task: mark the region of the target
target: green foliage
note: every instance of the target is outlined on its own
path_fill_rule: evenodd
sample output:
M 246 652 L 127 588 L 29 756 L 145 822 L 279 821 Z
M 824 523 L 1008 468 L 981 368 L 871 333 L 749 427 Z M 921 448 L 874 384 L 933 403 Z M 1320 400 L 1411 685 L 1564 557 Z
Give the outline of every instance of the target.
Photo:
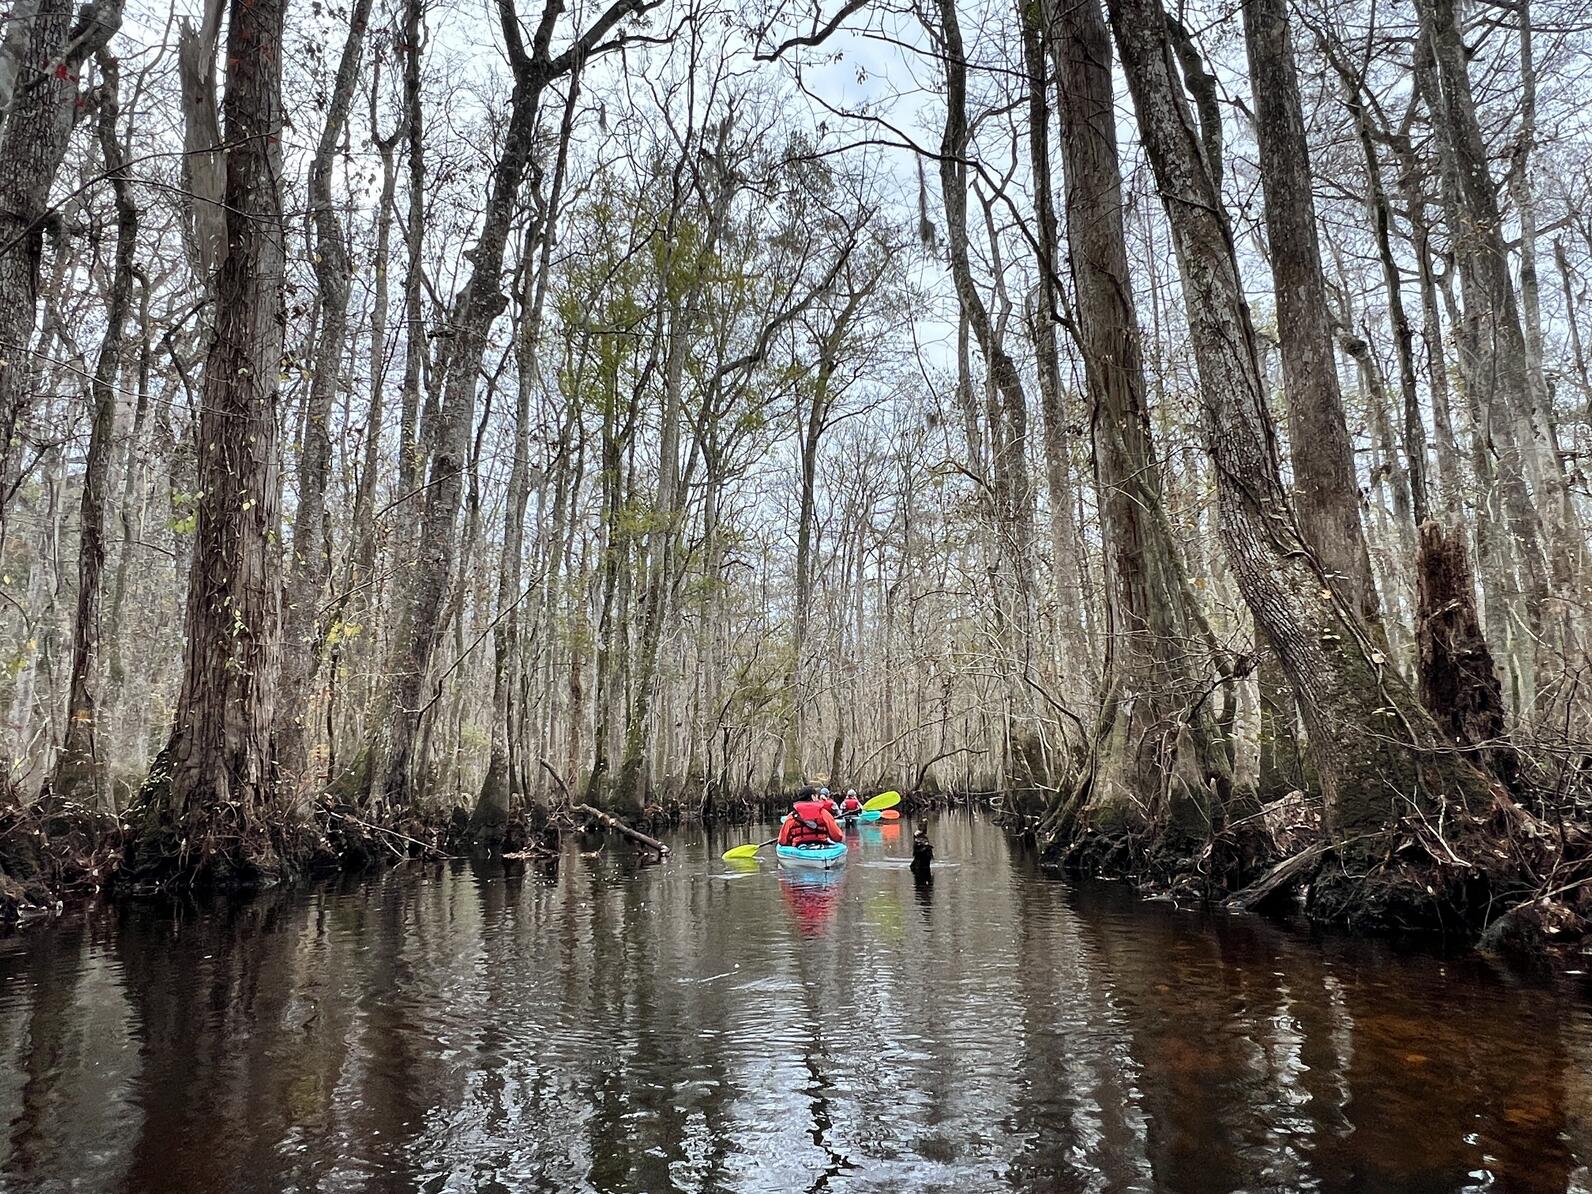
M 202 497 L 201 493 L 188 493 L 184 491 L 176 491 L 171 496 L 172 513 L 167 522 L 167 528 L 177 535 L 188 535 L 194 533 L 197 525 L 198 504 Z

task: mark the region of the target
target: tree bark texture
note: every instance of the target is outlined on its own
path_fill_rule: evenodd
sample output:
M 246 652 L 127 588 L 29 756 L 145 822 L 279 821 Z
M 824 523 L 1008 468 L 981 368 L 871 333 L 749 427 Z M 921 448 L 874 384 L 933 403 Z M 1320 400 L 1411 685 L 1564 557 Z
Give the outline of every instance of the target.
M 1464 803 L 1480 797 L 1487 787 L 1479 773 L 1448 751 L 1432 721 L 1383 657 L 1354 603 L 1342 598 L 1299 526 L 1280 480 L 1275 436 L 1266 407 L 1255 339 L 1240 286 L 1231 232 L 1183 97 L 1170 68 L 1165 19 L 1157 0 L 1111 0 L 1109 16 L 1136 108 L 1139 127 L 1172 228 L 1200 381 L 1202 431 L 1216 471 L 1219 536 L 1245 602 L 1297 695 L 1330 824 L 1339 841 L 1363 847 L 1395 817 L 1451 798 Z
M 281 73 L 285 0 L 232 0 L 226 42 L 227 79 L 222 108 L 226 145 L 226 253 L 216 281 L 214 329 L 205 362 L 198 440 L 197 516 L 186 609 L 183 677 L 171 734 L 145 785 L 142 833 L 135 845 L 135 871 L 201 873 L 211 862 L 267 872 L 280 864 L 270 843 L 259 841 L 246 857 L 247 834 L 274 803 L 270 740 L 276 694 L 280 625 L 277 409 L 283 338 L 285 243 L 281 201 Z
M 1323 570 L 1361 619 L 1372 625 L 1380 619 L 1380 605 L 1359 513 L 1359 489 L 1334 358 L 1332 321 L 1327 304 L 1309 160 L 1285 0 L 1244 0 L 1243 11 L 1277 319 L 1294 484 L 1294 510 L 1305 538 L 1318 554 Z
M 1164 510 L 1161 473 L 1148 417 L 1145 371 L 1127 258 L 1111 67 L 1111 44 L 1099 0 L 1056 2 L 1051 20 L 1061 113 L 1068 245 L 1076 298 L 1077 333 L 1085 365 L 1107 577 L 1107 656 L 1103 701 L 1092 769 L 1051 832 L 1064 833 L 1069 818 L 1085 814 L 1095 828 L 1115 829 L 1146 805 L 1169 841 L 1179 844 L 1205 836 L 1220 809 L 1212 807 L 1212 791 L 1225 798 L 1230 779 L 1222 752 L 1214 748 L 1215 722 L 1200 704 L 1204 666 L 1189 654 L 1199 618 Z
M 26 420 L 33 393 L 34 360 L 32 353 L 43 239 L 50 217 L 49 193 L 61 166 L 80 104 L 78 81 L 83 64 L 106 44 L 121 22 L 121 7 L 113 0 L 86 3 L 74 22 L 70 0 L 38 0 L 31 14 L 16 13 L 9 33 L 16 30 L 20 39 L 8 111 L 0 111 L 0 542 L 4 537 L 8 509 L 18 482 L 25 452 Z

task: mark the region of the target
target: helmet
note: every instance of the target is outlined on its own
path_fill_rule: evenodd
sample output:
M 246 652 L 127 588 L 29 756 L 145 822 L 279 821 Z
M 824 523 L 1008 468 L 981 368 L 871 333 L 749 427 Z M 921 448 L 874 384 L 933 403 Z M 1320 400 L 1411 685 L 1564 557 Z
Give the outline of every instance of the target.
M 853 797 L 857 796 L 857 792 L 854 788 L 852 789 L 848 789 L 846 793 L 847 797 Z
M 822 787 L 819 794 L 823 797 L 827 797 L 831 794 L 829 787 Z

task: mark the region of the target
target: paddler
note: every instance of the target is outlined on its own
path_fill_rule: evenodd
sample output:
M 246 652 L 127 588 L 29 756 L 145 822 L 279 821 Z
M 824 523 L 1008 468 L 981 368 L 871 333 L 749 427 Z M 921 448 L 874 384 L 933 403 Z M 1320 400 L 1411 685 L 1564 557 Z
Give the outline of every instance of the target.
M 855 789 L 848 789 L 841 805 L 842 814 L 848 816 L 854 816 L 861 812 L 862 805 Z
M 844 835 L 825 801 L 814 796 L 809 789 L 805 789 L 800 797 L 793 803 L 792 812 L 783 822 L 778 839 L 779 846 L 823 845 L 844 840 Z

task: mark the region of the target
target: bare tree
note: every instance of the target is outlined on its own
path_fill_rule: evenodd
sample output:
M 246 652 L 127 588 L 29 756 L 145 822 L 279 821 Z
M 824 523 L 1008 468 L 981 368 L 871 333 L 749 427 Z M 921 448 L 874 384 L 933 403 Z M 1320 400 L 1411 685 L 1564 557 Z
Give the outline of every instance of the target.
M 38 308 L 39 269 L 44 235 L 51 221 L 50 192 L 66 152 L 79 101 L 78 79 L 85 63 L 111 39 L 123 16 L 117 0 L 91 0 L 73 17 L 70 0 L 38 0 L 37 4 L 16 13 L 7 30 L 5 108 L 0 110 L 0 542 L 4 539 L 7 510 L 22 475 L 26 419 L 36 367 L 31 351 Z

